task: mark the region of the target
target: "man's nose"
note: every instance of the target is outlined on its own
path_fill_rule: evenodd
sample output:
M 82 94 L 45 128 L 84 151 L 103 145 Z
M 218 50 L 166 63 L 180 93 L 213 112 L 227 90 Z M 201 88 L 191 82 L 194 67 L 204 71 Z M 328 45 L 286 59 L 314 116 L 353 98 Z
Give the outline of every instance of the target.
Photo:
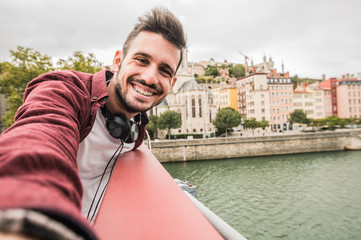
M 147 68 L 146 68 L 142 74 L 142 78 L 148 85 L 155 84 L 158 82 L 157 72 L 157 68 L 154 66 L 151 65 Z

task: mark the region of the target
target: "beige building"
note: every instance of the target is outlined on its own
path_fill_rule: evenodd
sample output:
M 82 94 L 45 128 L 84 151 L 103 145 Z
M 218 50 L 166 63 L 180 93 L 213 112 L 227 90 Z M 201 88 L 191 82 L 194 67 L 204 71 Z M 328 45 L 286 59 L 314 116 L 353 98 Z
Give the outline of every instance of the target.
M 251 68 L 253 72 L 258 72 L 260 71 L 268 73 L 273 70 L 275 69 L 274 66 L 274 62 L 270 56 L 268 62 L 266 56 L 263 57 L 263 62 L 256 64 L 253 63 L 253 59 L 251 62 Z
M 302 109 L 306 113 L 308 118 L 315 119 L 320 119 L 325 118 L 332 115 L 331 89 L 322 87 L 317 81 L 316 83 L 309 85 L 305 83 L 298 85 L 294 92 L 294 109 Z
M 313 92 L 314 104 L 314 115 L 316 119 L 326 118 L 327 117 L 332 115 L 332 105 L 331 88 L 324 87 L 318 82 L 311 84 L 307 87 Z
M 193 75 L 203 76 L 205 73 L 205 67 L 202 65 L 198 63 L 190 63 L 188 66 L 188 72 L 193 73 Z
M 237 80 L 238 98 L 238 110 L 240 114 L 248 119 L 254 118 L 258 121 L 263 120 L 271 121 L 270 110 L 270 101 L 268 89 L 267 77 L 267 73 L 253 73 L 239 80 Z

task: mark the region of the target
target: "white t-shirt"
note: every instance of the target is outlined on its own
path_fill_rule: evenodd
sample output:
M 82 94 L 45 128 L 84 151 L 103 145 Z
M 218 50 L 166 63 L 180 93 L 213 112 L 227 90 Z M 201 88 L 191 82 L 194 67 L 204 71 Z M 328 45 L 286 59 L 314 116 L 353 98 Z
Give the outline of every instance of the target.
M 121 141 L 112 137 L 106 127 L 106 121 L 99 108 L 97 112 L 96 119 L 91 131 L 85 139 L 80 143 L 77 157 L 78 169 L 79 174 L 83 187 L 82 209 L 81 210 L 83 216 L 87 217 L 89 210 L 106 165 L 121 144 Z M 111 161 L 104 175 L 96 197 L 94 201 L 90 215 L 90 219 L 94 212 L 95 207 L 104 188 L 109 178 L 110 172 L 116 157 L 119 151 L 118 151 Z M 121 153 L 124 153 L 132 150 L 135 143 L 129 143 L 131 144 L 124 143 Z

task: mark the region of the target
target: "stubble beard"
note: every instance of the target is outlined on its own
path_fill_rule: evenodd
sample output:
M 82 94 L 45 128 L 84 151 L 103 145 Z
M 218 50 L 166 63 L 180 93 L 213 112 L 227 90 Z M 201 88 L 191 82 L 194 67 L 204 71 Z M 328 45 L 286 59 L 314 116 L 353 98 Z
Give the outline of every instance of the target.
M 134 103 L 127 99 L 127 91 L 123 92 L 122 91 L 120 83 L 117 83 L 115 87 L 115 93 L 117 100 L 118 104 L 122 106 L 123 109 L 130 113 L 134 113 L 145 112 L 152 108 L 153 107 L 147 108 L 141 108 L 135 105 Z

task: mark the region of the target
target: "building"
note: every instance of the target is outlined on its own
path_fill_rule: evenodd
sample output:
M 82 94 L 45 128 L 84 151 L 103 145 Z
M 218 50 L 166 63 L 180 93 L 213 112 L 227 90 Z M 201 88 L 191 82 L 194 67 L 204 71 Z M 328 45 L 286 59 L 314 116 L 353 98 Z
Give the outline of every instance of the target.
M 188 65 L 188 72 L 193 73 L 193 75 L 203 76 L 205 74 L 205 70 L 204 66 L 198 63 L 192 63 Z
M 289 115 L 294 111 L 293 94 L 293 85 L 291 79 L 287 77 L 282 77 L 278 75 L 274 75 L 267 78 L 268 87 L 270 99 L 270 123 L 272 131 L 277 131 L 281 130 L 283 131 L 292 130 L 292 126 L 288 123 Z
M 332 116 L 332 96 L 331 87 L 328 86 L 319 82 L 315 82 L 315 83 L 308 85 L 308 87 L 313 94 L 314 102 L 314 113 L 315 119 L 320 119 Z
M 270 101 L 268 88 L 267 77 L 267 73 L 257 72 L 258 73 L 253 73 L 241 79 L 237 80 L 238 102 L 238 110 L 241 115 L 248 119 L 255 118 L 257 121 L 264 120 L 271 122 L 270 113 Z
M 330 103 L 331 106 L 327 106 L 327 100 L 325 100 L 325 108 L 331 108 L 331 115 L 333 116 L 337 116 L 337 94 L 336 89 L 338 81 L 336 78 L 330 78 L 330 79 L 323 81 L 320 84 L 319 82 L 319 86 L 325 89 L 329 89 L 330 91 L 331 102 Z M 327 109 L 325 115 L 328 116 L 329 116 L 328 110 Z
M 238 103 L 237 88 L 233 87 L 226 86 L 223 84 L 224 86 L 220 85 L 219 87 L 211 89 L 210 91 L 211 91 L 213 98 L 213 102 L 217 107 L 219 109 L 230 107 L 238 111 Z
M 298 85 L 294 92 L 294 109 L 302 109 L 306 113 L 308 118 L 315 119 L 320 119 L 325 118 L 332 115 L 333 108 L 332 106 L 333 98 L 331 85 L 333 81 L 324 82 L 320 83 L 318 82 L 311 84 L 304 82 Z
M 253 59 L 251 62 L 251 66 L 252 72 L 260 72 L 260 71 L 268 73 L 273 70 L 275 69 L 274 66 L 274 62 L 270 56 L 268 62 L 266 56 L 263 57 L 263 62 L 256 64 L 253 63 Z M 283 67 L 283 64 L 282 65 Z
M 341 118 L 361 118 L 361 80 L 353 80 L 345 79 L 338 82 L 336 89 L 337 99 L 337 116 Z
M 237 81 L 238 95 L 238 108 L 241 115 L 247 118 L 254 118 L 258 121 L 263 120 L 269 121 L 271 131 L 285 131 L 292 130 L 292 126 L 288 123 L 289 114 L 294 111 L 293 102 L 293 85 L 288 72 L 286 73 L 278 74 L 271 57 L 268 62 L 265 56 L 262 63 L 255 65 L 251 61 L 251 74 Z

